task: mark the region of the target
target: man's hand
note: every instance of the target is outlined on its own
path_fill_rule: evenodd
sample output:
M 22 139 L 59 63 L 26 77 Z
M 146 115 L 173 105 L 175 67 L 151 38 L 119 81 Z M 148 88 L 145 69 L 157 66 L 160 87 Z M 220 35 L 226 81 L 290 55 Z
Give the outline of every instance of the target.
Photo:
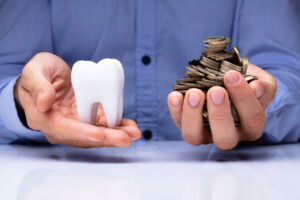
M 180 92 L 171 92 L 168 97 L 168 104 L 172 119 L 176 125 L 182 132 L 182 136 L 185 141 L 193 145 L 206 144 L 213 142 L 220 150 L 228 150 L 234 148 L 239 141 L 254 141 L 261 137 L 265 126 L 265 116 L 264 112 L 268 105 L 273 99 L 275 95 L 277 87 L 275 79 L 265 71 L 256 66 L 249 64 L 247 74 L 253 75 L 257 76 L 258 80 L 250 82 L 249 86 L 241 74 L 235 71 L 230 71 L 225 74 L 224 79 L 224 84 L 227 90 L 218 86 L 210 88 L 207 94 L 207 107 L 211 131 L 203 127 L 202 115 L 202 111 L 205 99 L 204 93 L 199 89 L 190 89 L 186 94 L 184 98 Z M 241 122 L 241 126 L 236 129 L 231 112 L 229 98 L 229 94 L 239 114 Z
M 114 147 L 119 146 L 124 147 L 129 145 L 131 141 L 139 138 L 141 134 L 135 122 L 128 119 L 122 119 L 120 126 L 114 129 L 98 126 L 94 126 L 78 121 L 75 95 L 71 83 L 71 72 L 69 67 L 61 58 L 49 53 L 39 53 L 30 60 L 26 65 L 23 70 L 21 78 L 17 82 L 15 88 L 15 98 L 18 104 L 21 105 L 25 112 L 27 122 L 29 127 L 34 130 L 38 130 L 43 132 L 50 143 L 55 144 L 65 144 L 71 146 L 86 148 L 97 147 Z M 99 111 L 98 122 L 104 119 L 100 117 L 101 112 Z

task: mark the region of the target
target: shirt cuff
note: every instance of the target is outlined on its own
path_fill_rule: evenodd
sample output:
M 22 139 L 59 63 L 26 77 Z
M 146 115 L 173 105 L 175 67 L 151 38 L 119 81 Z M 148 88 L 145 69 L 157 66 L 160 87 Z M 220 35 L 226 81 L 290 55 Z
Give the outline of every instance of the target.
M 4 126 L 9 130 L 17 135 L 19 140 L 29 140 L 39 142 L 47 142 L 47 140 L 42 132 L 38 131 L 31 130 L 23 126 L 23 125 L 18 115 L 14 99 L 14 86 L 18 77 L 15 77 L 3 88 L 0 94 L 0 100 L 1 104 L 0 109 L 0 117 Z

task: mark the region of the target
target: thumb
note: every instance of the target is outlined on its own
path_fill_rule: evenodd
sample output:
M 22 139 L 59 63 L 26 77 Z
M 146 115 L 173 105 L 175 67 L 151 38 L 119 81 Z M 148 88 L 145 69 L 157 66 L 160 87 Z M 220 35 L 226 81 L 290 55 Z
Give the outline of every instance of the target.
M 56 92 L 55 89 L 52 84 L 50 79 L 50 75 L 47 74 L 47 70 L 43 69 L 47 67 L 39 63 L 33 62 L 29 63 L 24 67 L 20 81 L 20 87 L 30 93 L 37 107 L 40 112 L 46 112 L 51 108 L 55 101 L 56 96 Z
M 264 109 L 265 111 L 267 107 L 270 103 L 271 103 L 275 96 L 276 90 L 275 90 L 273 85 L 266 81 L 258 80 L 254 81 L 253 81 L 249 84 L 254 94 L 257 98 L 260 103 Z
M 271 103 L 274 98 L 276 93 L 277 87 L 276 81 L 274 77 L 266 71 L 254 65 L 249 63 L 248 68 L 247 74 L 255 75 L 258 79 L 259 80 L 253 81 L 249 84 L 253 92 L 263 107 L 265 110 L 270 103 Z
M 51 108 L 55 101 L 56 93 L 54 88 L 52 84 L 48 81 L 44 79 L 44 80 L 41 81 L 40 86 L 36 88 L 36 92 L 35 92 L 37 95 L 35 99 L 37 106 L 38 110 L 41 112 L 46 112 L 51 109 Z
M 54 88 L 50 81 L 48 81 L 45 77 L 34 74 L 36 75 L 31 75 L 31 77 L 29 80 L 26 76 L 22 76 L 20 80 L 20 86 L 31 94 L 32 97 L 37 106 L 38 110 L 41 112 L 45 112 L 49 110 L 52 106 L 55 101 L 55 99 L 56 93 Z

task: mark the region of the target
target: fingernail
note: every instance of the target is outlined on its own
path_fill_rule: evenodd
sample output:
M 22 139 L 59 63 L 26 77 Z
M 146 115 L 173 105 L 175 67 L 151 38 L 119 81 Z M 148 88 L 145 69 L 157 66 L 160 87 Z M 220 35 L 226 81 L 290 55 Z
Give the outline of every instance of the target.
M 125 147 L 129 145 L 129 144 L 122 142 L 118 142 L 120 143 L 114 143 L 114 146 L 117 147 Z M 130 142 L 131 144 L 131 141 Z
M 211 99 L 214 104 L 219 105 L 223 103 L 224 99 L 224 92 L 217 90 L 212 90 L 211 95 Z
M 226 79 L 227 83 L 231 84 L 229 85 L 234 85 L 239 82 L 239 74 L 237 72 L 233 71 L 229 71 L 226 75 Z
M 94 142 L 98 142 L 103 141 L 104 137 L 104 135 L 102 134 L 92 134 L 88 136 L 87 135 L 87 139 L 90 141 Z
M 260 84 L 258 84 L 256 88 L 256 97 L 259 98 L 263 95 L 264 91 L 264 87 Z
M 141 132 L 138 136 L 133 136 L 131 137 L 132 141 L 138 140 L 141 136 Z M 139 132 L 140 132 L 140 131 L 139 130 Z
M 172 105 L 174 106 L 178 106 L 180 103 L 180 101 L 178 97 L 172 97 L 171 100 Z
M 102 141 L 98 139 L 93 137 L 92 137 L 91 137 L 86 138 L 90 141 L 95 142 L 97 142 Z
M 200 101 L 200 95 L 196 93 L 193 92 L 189 94 L 189 100 L 188 98 L 189 104 L 192 108 L 193 107 L 197 107 L 199 105 Z

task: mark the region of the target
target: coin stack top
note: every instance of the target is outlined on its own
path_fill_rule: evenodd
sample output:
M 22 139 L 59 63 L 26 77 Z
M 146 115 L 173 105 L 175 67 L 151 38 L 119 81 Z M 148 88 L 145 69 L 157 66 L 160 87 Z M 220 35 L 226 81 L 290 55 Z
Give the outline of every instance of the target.
M 189 66 L 186 66 L 187 71 L 184 72 L 185 75 L 183 79 L 177 80 L 173 86 L 173 90 L 180 92 L 184 95 L 190 88 L 198 88 L 202 90 L 206 94 L 210 87 L 216 86 L 220 86 L 225 88 L 224 85 L 223 78 L 226 72 L 233 70 L 240 72 L 244 77 L 248 83 L 249 83 L 257 78 L 251 75 L 246 75 L 248 64 L 248 58 L 242 58 L 236 47 L 232 46 L 231 48 L 231 52 L 226 51 L 227 46 L 231 39 L 223 36 L 214 36 L 212 37 L 208 37 L 203 40 L 205 47 L 199 60 L 193 60 L 189 62 Z M 240 121 L 238 113 L 231 100 L 230 99 L 231 110 L 234 121 L 236 126 L 240 126 Z M 204 126 L 209 127 L 209 123 L 206 102 L 205 102 L 203 110 L 203 122 Z

